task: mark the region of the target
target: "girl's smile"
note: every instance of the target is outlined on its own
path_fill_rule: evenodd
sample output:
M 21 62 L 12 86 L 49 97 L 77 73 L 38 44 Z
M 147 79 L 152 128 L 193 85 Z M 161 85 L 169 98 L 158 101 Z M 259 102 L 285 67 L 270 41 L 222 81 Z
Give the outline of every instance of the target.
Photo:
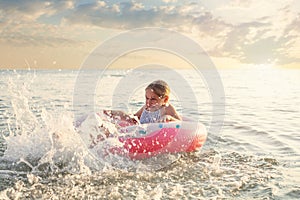
M 165 98 L 160 97 L 156 94 L 150 89 L 146 89 L 145 93 L 146 103 L 147 108 L 152 110 L 153 109 L 157 108 L 157 109 L 164 105 L 164 100 Z

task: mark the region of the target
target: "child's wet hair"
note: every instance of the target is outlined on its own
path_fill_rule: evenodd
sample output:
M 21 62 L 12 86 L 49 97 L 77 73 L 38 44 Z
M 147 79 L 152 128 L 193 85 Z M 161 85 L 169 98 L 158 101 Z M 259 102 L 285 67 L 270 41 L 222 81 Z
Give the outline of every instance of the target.
M 170 90 L 169 86 L 165 81 L 161 80 L 157 80 L 155 81 L 154 81 L 147 86 L 145 90 L 150 89 L 157 95 L 161 98 L 165 98 L 164 97 L 169 95 L 170 94 Z

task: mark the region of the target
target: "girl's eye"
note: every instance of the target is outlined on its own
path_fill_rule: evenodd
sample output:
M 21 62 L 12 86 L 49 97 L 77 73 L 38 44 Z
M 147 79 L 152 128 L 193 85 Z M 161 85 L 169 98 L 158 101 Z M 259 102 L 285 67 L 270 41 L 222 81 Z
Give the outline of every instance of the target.
M 157 100 L 156 98 L 147 98 L 146 96 L 146 100 L 154 101 L 158 101 Z

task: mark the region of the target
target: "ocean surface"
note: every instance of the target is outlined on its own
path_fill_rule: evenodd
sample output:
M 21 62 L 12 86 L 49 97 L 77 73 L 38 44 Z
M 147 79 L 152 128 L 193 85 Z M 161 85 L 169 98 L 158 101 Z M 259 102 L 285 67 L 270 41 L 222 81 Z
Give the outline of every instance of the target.
M 300 199 L 300 70 L 257 67 L 241 69 L 224 69 L 212 72 L 212 76 L 204 76 L 196 69 L 182 70 L 102 70 L 88 70 L 84 71 L 68 70 L 0 70 L 0 199 Z M 172 91 L 171 102 L 182 115 L 192 118 L 204 124 L 208 131 L 208 138 L 202 149 L 196 152 L 171 155 L 163 155 L 140 161 L 135 161 L 115 155 L 110 155 L 103 158 L 95 156 L 87 147 L 82 138 L 90 136 L 77 133 L 74 123 L 80 116 L 105 109 L 120 109 L 130 113 L 136 112 L 144 103 L 144 88 L 153 79 L 163 79 L 169 83 Z M 215 91 L 207 82 L 208 77 L 213 82 L 218 79 L 223 84 L 216 89 L 224 93 L 224 97 L 214 99 Z M 216 126 L 221 129 L 213 129 L 212 126 Z M 96 130 L 91 127 L 91 132 Z

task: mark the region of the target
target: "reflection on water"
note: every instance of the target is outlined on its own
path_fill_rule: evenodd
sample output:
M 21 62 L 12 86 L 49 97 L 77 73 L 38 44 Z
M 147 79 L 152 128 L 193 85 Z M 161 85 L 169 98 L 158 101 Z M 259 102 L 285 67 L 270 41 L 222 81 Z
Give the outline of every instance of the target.
M 134 161 L 115 156 L 96 158 L 86 147 L 73 126 L 74 112 L 83 112 L 78 108 L 72 108 L 72 93 L 76 75 L 76 71 L 33 71 L 1 71 L 0 88 L 3 92 L 0 97 L 1 132 L 0 145 L 0 199 L 63 199 L 67 197 L 75 199 L 133 199 L 214 199 L 218 198 L 231 199 L 296 199 L 300 196 L 299 175 L 300 150 L 298 146 L 300 139 L 300 128 L 298 124 L 300 108 L 296 106 L 300 103 L 300 70 L 247 70 L 224 70 L 220 71 L 226 94 L 226 117 L 221 134 L 209 133 L 207 142 L 201 151 L 187 154 L 166 155 L 140 161 Z M 197 116 L 206 126 L 210 126 L 211 107 L 209 93 L 203 83 L 189 71 L 181 71 L 188 79 L 199 102 L 194 102 L 187 97 L 191 105 L 198 106 L 199 113 L 192 109 L 188 110 L 188 117 Z M 114 85 L 125 76 L 126 72 L 111 71 L 112 75 L 104 77 L 101 82 L 109 88 L 105 90 L 97 89 L 96 96 L 97 108 L 110 108 Z M 143 101 L 143 94 L 135 94 L 128 109 L 134 112 L 138 109 Z M 179 108 L 179 113 L 184 110 L 174 95 L 172 103 Z

